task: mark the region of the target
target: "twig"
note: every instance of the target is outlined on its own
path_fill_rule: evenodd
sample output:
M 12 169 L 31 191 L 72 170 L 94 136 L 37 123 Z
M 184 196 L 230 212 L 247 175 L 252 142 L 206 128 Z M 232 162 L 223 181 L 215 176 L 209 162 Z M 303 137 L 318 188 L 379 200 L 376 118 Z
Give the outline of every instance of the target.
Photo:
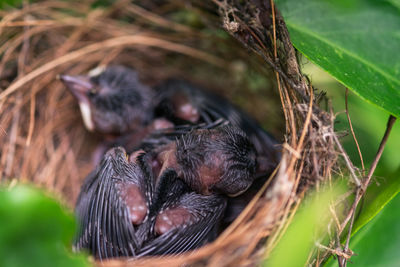
M 36 98 L 35 94 L 32 90 L 31 94 L 30 109 L 30 115 L 29 124 L 28 133 L 26 141 L 26 146 L 30 146 L 32 138 L 33 132 L 35 125 L 35 116 Z
M 362 167 L 362 171 L 364 174 L 365 168 L 363 158 L 358 141 L 355 135 L 355 132 L 354 132 L 351 120 L 349 113 L 348 104 L 348 88 L 346 88 L 345 93 L 345 105 L 346 115 L 349 123 L 350 129 L 351 132 L 357 148 L 361 163 Z
M 284 115 L 285 117 L 286 129 L 289 129 L 289 118 L 287 112 L 287 108 L 286 110 L 285 105 L 283 93 L 282 86 L 281 86 L 279 73 L 276 69 L 275 71 L 276 79 L 277 80 L 278 90 L 281 102 L 283 109 Z M 270 0 L 272 16 L 273 28 L 273 34 L 274 54 L 274 58 L 276 62 L 277 56 L 276 37 L 276 30 L 275 15 L 274 4 L 273 0 Z
M 344 254 L 345 253 L 348 253 L 350 239 L 352 230 L 354 223 L 355 215 L 356 211 L 356 207 L 354 207 L 353 210 L 351 217 L 351 219 L 348 231 L 345 245 L 343 249 Z M 346 266 L 346 258 L 343 258 L 342 263 L 343 266 Z M 359 188 L 357 188 L 356 195 L 358 195 L 359 194 L 361 189 Z
M 348 215 L 343 223 L 342 222 L 341 228 L 342 228 L 340 232 L 342 232 L 346 226 L 348 221 L 351 217 L 351 224 L 350 224 L 347 238 L 345 247 L 345 251 L 347 253 L 349 240 L 351 235 L 354 218 L 355 211 L 357 206 L 363 195 L 364 195 L 369 184 L 372 176 L 380 159 L 387 141 L 392 128 L 396 120 L 396 118 L 392 115 L 390 115 L 384 135 L 378 149 L 377 153 L 371 166 L 367 178 L 363 182 L 361 186 L 357 188 L 356 195 L 355 199 Z M 345 257 L 342 262 L 343 266 L 346 266 L 347 259 Z
M 218 66 L 225 66 L 225 62 L 222 60 L 209 54 L 193 48 L 183 45 L 148 36 L 138 35 L 140 34 L 132 36 L 123 36 L 109 39 L 102 42 L 95 43 L 87 46 L 58 58 L 36 69 L 25 76 L 18 80 L 0 94 L 0 100 L 19 89 L 27 83 L 46 72 L 68 62 L 76 60 L 85 56 L 86 55 L 103 49 L 131 45 L 139 45 L 155 47 L 178 52 L 203 60 L 207 61 Z
M 361 186 L 360 180 L 359 179 L 355 173 L 353 164 L 352 163 L 347 154 L 344 150 L 337 136 L 333 133 L 332 135 L 335 142 L 341 153 L 341 154 L 345 160 L 345 162 L 355 183 L 357 187 Z
M 288 92 L 288 91 L 286 86 L 283 86 L 284 93 L 286 98 L 286 104 L 288 107 L 290 118 L 289 122 L 291 127 L 291 137 L 292 135 L 291 141 L 291 145 L 294 147 L 296 147 L 298 152 L 300 152 L 302 148 L 303 149 L 302 145 L 300 145 L 298 146 L 296 142 L 297 140 L 297 134 L 296 127 L 295 123 L 296 123 L 292 105 Z M 303 133 L 306 133 L 307 131 L 308 130 L 304 129 Z M 312 101 L 310 101 L 311 105 L 312 107 Z
M 365 187 L 368 186 L 368 185 L 373 174 L 380 159 L 382 154 L 388 138 L 392 128 L 397 118 L 392 115 L 390 115 L 388 120 L 387 127 L 379 147 L 378 151 L 374 160 L 370 168 L 370 170 L 368 174 L 367 179 L 365 183 Z M 364 190 L 367 188 L 363 188 Z
M 341 248 L 340 236 L 339 232 L 340 228 L 340 223 L 338 218 L 337 217 L 336 212 L 334 208 L 334 207 L 331 206 L 333 205 L 329 205 L 329 208 L 331 212 L 334 219 L 337 230 L 334 234 L 335 234 L 335 236 L 336 240 L 332 242 L 335 243 L 335 241 L 337 245 L 337 249 Z M 339 267 L 341 264 L 341 258 L 338 254 L 338 259 Z
M 5 174 L 6 178 L 10 176 L 13 168 L 14 159 L 15 157 L 16 143 L 19 132 L 19 128 L 18 126 L 20 122 L 20 107 L 22 100 L 22 96 L 18 93 L 15 108 L 15 115 L 14 113 L 11 129 L 10 135 L 10 140 L 8 144 L 8 153 L 6 159 L 7 164 L 6 162 Z
M 262 50 L 256 49 L 254 48 L 253 50 L 263 58 L 270 67 L 272 67 L 273 70 L 279 73 L 279 75 L 283 77 L 283 78 L 292 88 L 296 90 L 296 91 L 304 100 L 309 101 L 309 97 L 303 93 L 301 86 L 298 85 L 294 83 L 292 79 L 291 79 L 285 74 L 283 70 L 274 63 L 266 56 Z
M 131 4 L 132 5 L 127 5 L 126 10 L 133 13 L 137 16 L 143 17 L 145 19 L 157 25 L 160 25 L 164 27 L 178 31 L 181 31 L 187 33 L 193 33 L 193 30 L 189 27 L 182 24 L 177 23 L 164 18 L 137 5 Z
M 319 243 L 316 243 L 316 245 L 318 248 L 323 249 L 329 251 L 333 254 L 337 255 L 344 258 L 350 258 L 352 256 L 352 252 L 351 254 L 348 254 L 336 249 L 332 249 L 323 245 Z
M 29 20 L 27 21 L 22 21 L 6 22 L 1 24 L 0 27 L 17 27 L 34 26 L 46 26 L 56 24 L 57 22 L 53 20 Z

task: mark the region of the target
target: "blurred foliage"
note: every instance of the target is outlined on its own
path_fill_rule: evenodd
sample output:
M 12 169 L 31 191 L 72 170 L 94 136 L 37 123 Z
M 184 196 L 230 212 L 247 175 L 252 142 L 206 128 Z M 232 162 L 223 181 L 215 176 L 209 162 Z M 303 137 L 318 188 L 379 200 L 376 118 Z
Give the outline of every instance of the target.
M 390 0 L 391 5 L 384 1 L 362 0 L 343 1 L 321 0 L 276 0 L 277 4 L 285 19 L 294 46 L 311 60 L 366 100 L 388 111 L 396 116 L 400 116 L 400 54 L 398 53 L 400 46 L 399 32 L 400 24 L 399 10 L 397 8 L 399 1 Z
M 398 195 L 386 205 L 380 213 L 376 216 L 364 227 L 353 236 L 350 242 L 350 247 L 355 254 L 351 259 L 347 266 L 373 267 L 384 266 L 386 267 L 399 266 L 399 258 L 398 249 L 400 245 L 400 227 L 396 227 L 398 219 L 398 210 L 400 210 L 400 195 Z M 334 267 L 338 265 L 338 263 L 336 259 L 331 258 L 325 266 Z
M 111 0 L 95 0 L 94 2 L 93 0 L 92 7 L 95 8 L 108 7 L 112 5 L 115 1 Z
M 381 177 L 376 177 L 375 183 L 371 184 L 367 190 L 364 200 L 362 211 L 357 219 L 354 224 L 353 233 L 357 232 L 357 231 L 367 223 L 375 216 L 398 194 L 400 186 L 400 168 L 393 172 L 387 171 L 381 167 L 379 170 Z M 393 227 L 397 227 L 395 224 Z M 381 180 L 378 182 L 377 180 Z
M 15 186 L 10 189 L 2 186 L 0 190 L 0 266 L 14 267 L 25 266 L 35 267 L 50 266 L 69 267 L 86 266 L 90 266 L 85 255 L 72 255 L 71 251 L 71 241 L 73 237 L 75 229 L 75 223 L 72 215 L 61 207 L 57 201 L 47 196 L 39 190 L 26 186 Z
M 374 216 L 400 189 L 400 182 L 396 179 L 400 177 L 400 161 L 398 155 L 398 150 L 400 147 L 400 123 L 394 124 L 394 126 L 376 171 L 371 185 L 368 189 L 365 199 L 363 211 L 355 224 L 355 230 L 357 230 Z M 382 110 L 362 100 L 353 94 L 349 94 L 348 100 L 349 112 L 357 139 L 358 140 L 365 164 L 367 169 L 373 160 L 378 149 L 379 144 L 384 133 L 389 113 Z M 326 91 L 328 96 L 331 100 L 335 112 L 337 112 L 336 127 L 336 131 L 346 134 L 341 140 L 346 151 L 357 167 L 361 168 L 361 163 L 354 140 L 349 132 L 349 126 L 345 112 L 345 87 L 336 81 L 326 73 L 311 63 L 304 64 L 304 71 L 308 73 L 313 83 L 316 87 Z
M 394 126 L 372 180 L 372 184 L 369 187 L 365 195 L 361 211 L 354 224 L 353 233 L 357 232 L 360 229 L 363 234 L 356 234 L 355 239 L 361 240 L 363 236 L 370 236 L 366 233 L 373 227 L 368 224 L 362 230 L 361 228 L 373 218 L 373 221 L 384 220 L 386 215 L 378 215 L 379 218 L 374 218 L 398 193 L 400 186 L 400 161 L 398 155 L 398 150 L 400 147 L 400 124 L 396 123 Z M 380 142 L 385 130 L 389 113 L 382 110 L 362 100 L 357 96 L 350 93 L 348 97 L 348 103 L 350 115 L 356 136 L 360 146 L 366 168 L 368 169 L 375 156 Z M 310 62 L 306 62 L 303 66 L 304 71 L 309 75 L 314 86 L 322 90 L 327 92 L 328 98 L 331 99 L 334 111 L 337 112 L 336 127 L 336 131 L 341 131 L 346 135 L 341 140 L 345 149 L 354 163 L 361 169 L 361 163 L 354 140 L 350 134 L 346 114 L 344 113 L 345 107 L 345 87 L 335 80 L 332 77 Z M 387 225 L 386 232 L 381 229 L 380 235 L 387 235 L 388 232 L 392 232 L 400 231 L 398 224 Z M 388 242 L 385 246 L 398 247 L 398 243 L 394 242 Z M 369 247 L 375 248 L 375 242 L 366 241 Z M 371 254 L 361 255 L 362 252 L 356 251 L 360 255 L 358 259 Z M 380 254 L 375 254 L 374 257 L 380 259 Z M 332 266 L 336 266 L 338 262 L 334 262 Z M 400 202 L 398 196 L 395 201 Z M 353 249 L 352 244 L 349 248 Z M 379 239 L 378 235 L 374 235 Z
M 395 7 L 400 11 L 400 0 L 386 0 L 386 1 Z
M 180 9 L 182 10 L 177 10 L 173 12 L 168 16 L 171 20 L 181 24 L 184 25 L 188 26 L 195 29 L 203 29 L 205 25 L 203 24 L 201 19 L 198 13 L 192 11 L 187 9 Z
M 6 8 L 8 6 L 14 6 L 12 7 L 18 6 L 24 1 L 22 0 L 0 0 L 0 8 Z M 29 2 L 28 0 L 27 2 Z
M 328 190 L 322 190 L 321 192 L 308 195 L 295 215 L 287 230 L 284 234 L 282 238 L 272 252 L 269 260 L 265 262 L 264 266 L 284 266 L 286 267 L 305 266 L 312 250 L 314 248 L 315 240 L 324 240 L 325 227 L 331 216 L 329 209 L 330 202 L 337 198 L 342 193 L 345 191 L 343 186 L 338 185 Z

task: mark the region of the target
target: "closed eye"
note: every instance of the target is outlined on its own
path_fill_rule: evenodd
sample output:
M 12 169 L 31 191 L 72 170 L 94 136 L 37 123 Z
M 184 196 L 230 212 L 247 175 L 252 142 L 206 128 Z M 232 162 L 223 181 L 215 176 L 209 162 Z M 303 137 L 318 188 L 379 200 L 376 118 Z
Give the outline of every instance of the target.
M 88 93 L 89 96 L 92 97 L 98 94 L 98 90 L 96 88 L 92 88 Z

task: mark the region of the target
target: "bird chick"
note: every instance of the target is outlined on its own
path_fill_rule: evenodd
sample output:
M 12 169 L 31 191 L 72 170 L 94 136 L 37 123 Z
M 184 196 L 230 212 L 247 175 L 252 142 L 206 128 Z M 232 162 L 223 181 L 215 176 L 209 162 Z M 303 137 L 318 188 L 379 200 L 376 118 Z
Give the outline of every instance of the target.
M 154 91 L 149 87 L 140 82 L 136 71 L 120 66 L 111 66 L 106 68 L 95 69 L 87 75 L 72 76 L 66 75 L 60 75 L 60 79 L 67 87 L 78 101 L 85 126 L 90 131 L 95 131 L 103 134 L 112 135 L 120 135 L 141 129 L 153 119 L 153 105 L 152 100 L 155 95 Z
M 87 75 L 69 76 L 71 75 L 60 75 L 59 78 L 66 86 L 78 102 L 85 127 L 92 132 L 100 133 L 104 138 L 103 142 L 96 148 L 92 155 L 92 162 L 93 166 L 97 165 L 106 151 L 112 147 L 121 146 L 131 152 L 137 147 L 141 140 L 153 132 L 162 129 L 171 128 L 175 125 L 163 118 L 153 118 L 153 101 L 155 94 L 154 90 L 140 82 L 137 74 L 134 70 L 120 66 L 110 66 L 105 68 L 97 68 L 93 70 Z
M 145 159 L 144 151 L 140 150 L 133 153 L 128 157 L 123 148 L 118 147 L 110 150 L 106 153 L 97 169 L 90 174 L 83 184 L 76 206 L 79 228 L 74 246 L 76 250 L 86 249 L 95 257 L 101 260 L 116 257 L 138 257 L 148 255 L 178 254 L 196 248 L 215 239 L 217 230 L 223 217 L 226 205 L 226 199 L 222 196 L 215 195 L 205 196 L 194 193 L 182 180 L 177 178 L 176 172 L 171 169 L 166 170 L 155 184 L 150 168 Z
M 172 169 L 176 171 L 178 177 L 182 179 L 188 184 L 191 189 L 200 194 L 209 195 L 213 193 L 219 193 L 231 196 L 235 196 L 241 194 L 252 184 L 255 177 L 257 165 L 255 149 L 248 139 L 244 132 L 236 127 L 229 125 L 224 125 L 211 129 L 196 129 L 182 136 L 175 141 L 162 146 L 154 150 L 151 157 L 151 163 L 153 172 L 156 177 L 160 176 L 166 169 Z
M 280 156 L 276 146 L 277 142 L 252 118 L 236 106 L 231 103 L 226 99 L 186 81 L 175 79 L 170 79 L 153 88 L 140 83 L 137 74 L 134 70 L 120 66 L 110 66 L 103 69 L 94 71 L 89 76 L 73 76 L 61 75 L 61 79 L 75 96 L 78 100 L 86 127 L 91 131 L 95 131 L 107 136 L 114 135 L 129 135 L 110 144 L 107 146 L 120 145 L 124 147 L 130 152 L 145 137 L 154 130 L 187 124 L 212 123 L 222 118 L 244 131 L 254 146 L 259 156 L 265 158 L 264 164 L 266 172 L 271 172 L 276 165 Z M 159 118 L 162 122 L 156 122 Z
M 98 167 L 86 178 L 77 201 L 76 207 L 79 229 L 74 247 L 78 250 L 85 249 L 89 250 L 94 256 L 100 259 L 113 257 L 128 256 L 135 256 L 140 245 L 147 236 L 136 235 L 137 227 L 143 223 L 148 215 L 151 202 L 151 195 L 152 189 L 150 173 L 146 168 L 145 164 L 140 162 L 140 154 L 138 154 L 136 159 L 131 158 L 131 162 L 128 162 L 127 154 L 123 148 L 118 147 L 112 149 L 106 153 Z

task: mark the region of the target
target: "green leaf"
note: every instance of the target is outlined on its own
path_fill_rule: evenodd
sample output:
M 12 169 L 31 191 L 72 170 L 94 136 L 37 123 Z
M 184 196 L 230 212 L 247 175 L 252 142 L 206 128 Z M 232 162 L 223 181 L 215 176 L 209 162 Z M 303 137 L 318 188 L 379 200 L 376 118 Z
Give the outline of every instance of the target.
M 360 228 L 366 224 L 382 210 L 400 191 L 400 168 L 395 172 L 386 176 L 377 183 L 372 183 L 369 187 L 366 193 L 363 207 L 360 215 L 355 222 L 353 229 L 353 233 L 356 233 Z
M 71 251 L 71 241 L 73 237 L 75 229 L 75 221 L 72 215 L 64 210 L 55 200 L 45 195 L 37 189 L 33 189 L 27 186 L 17 186 L 9 190 L 6 188 L 0 188 L 0 266 L 18 267 L 22 267 L 30 266 L 34 267 L 49 266 L 73 267 L 84 266 L 89 266 L 85 256 L 81 255 L 72 255 Z
M 398 9 L 399 9 L 400 12 L 400 0 L 386 0 L 387 2 L 391 4 Z
M 380 266 L 384 267 L 399 266 L 400 256 L 398 249 L 400 246 L 400 226 L 398 223 L 398 212 L 400 209 L 400 195 L 397 195 L 393 200 L 389 202 L 377 216 L 376 216 L 366 225 L 352 237 L 350 242 L 349 247 L 356 255 L 352 257 L 348 266 L 376 267 Z M 333 267 L 338 265 L 337 260 L 331 258 L 325 266 Z
M 392 4 L 385 1 L 361 0 L 346 1 L 322 0 L 276 0 L 278 7 L 282 13 L 288 28 L 294 46 L 313 62 L 321 67 L 364 99 L 388 111 L 396 116 L 400 116 L 400 20 L 399 11 L 393 3 L 399 2 L 392 0 Z
M 400 196 L 396 196 L 376 217 L 356 234 L 351 240 L 350 247 L 357 255 L 352 257 L 351 260 L 354 263 L 349 266 L 399 266 L 400 258 L 399 250 L 400 244 L 400 226 L 398 222 L 398 212 L 400 209 Z

